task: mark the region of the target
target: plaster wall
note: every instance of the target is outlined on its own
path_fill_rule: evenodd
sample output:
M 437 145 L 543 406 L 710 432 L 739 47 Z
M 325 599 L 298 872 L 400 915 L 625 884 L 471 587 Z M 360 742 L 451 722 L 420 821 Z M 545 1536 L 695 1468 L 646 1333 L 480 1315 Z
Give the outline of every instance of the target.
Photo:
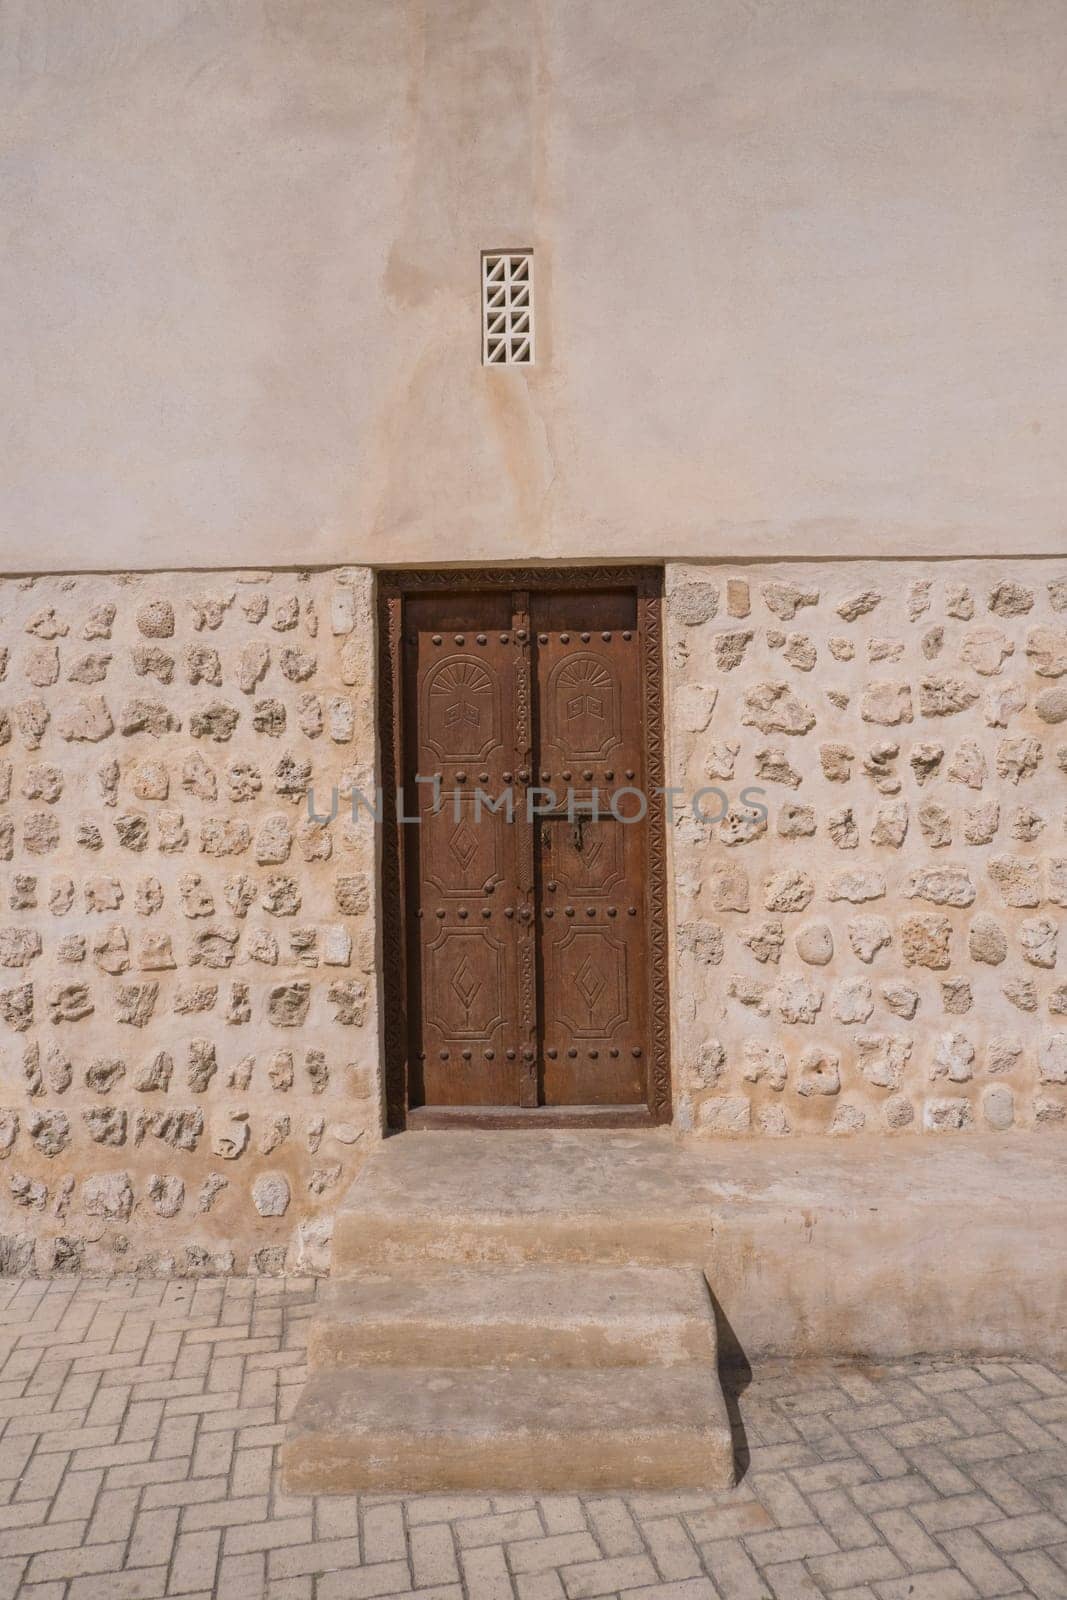
M 1067 987 L 1062 932 L 1067 893 L 1067 565 L 952 561 L 939 563 L 780 563 L 771 568 L 670 564 L 666 573 L 671 782 L 678 790 L 673 840 L 676 924 L 673 999 L 677 1124 L 705 1136 L 998 1131 L 1064 1129 L 1067 1112 Z M 704 787 L 697 818 L 689 802 Z
M 217 571 L 205 577 L 169 573 L 4 581 L 0 586 L 0 1239 L 0 1271 L 272 1272 L 326 1268 L 335 1205 L 380 1133 L 373 825 L 340 817 L 328 828 L 308 820 L 306 789 L 325 814 L 334 786 L 347 798 L 354 783 L 372 795 L 375 781 L 373 625 L 368 572 L 350 568 L 319 574 Z
M 0 443 L 0 571 L 59 571 L 255 565 L 802 555 L 1056 553 L 1064 544 L 1067 127 L 1062 100 L 1067 24 L 1058 0 L 714 0 L 279 0 L 143 0 L 10 0 L 0 10 L 0 299 L 5 425 Z M 530 370 L 480 367 L 479 251 L 512 245 L 534 248 L 538 359 Z

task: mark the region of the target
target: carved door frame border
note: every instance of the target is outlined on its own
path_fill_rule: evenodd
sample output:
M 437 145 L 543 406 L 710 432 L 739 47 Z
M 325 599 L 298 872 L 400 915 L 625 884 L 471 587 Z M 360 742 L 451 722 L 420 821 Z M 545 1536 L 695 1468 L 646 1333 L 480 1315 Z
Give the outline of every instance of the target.
M 645 776 L 648 795 L 648 965 L 650 1042 L 644 1107 L 597 1108 L 592 1116 L 560 1106 L 499 1114 L 464 1108 L 449 1121 L 458 1126 L 654 1125 L 672 1121 L 665 809 L 661 791 L 665 783 L 662 633 L 663 572 L 659 567 L 643 566 L 379 570 L 376 583 L 379 728 L 384 804 L 380 872 L 382 902 L 383 1030 L 386 1129 L 397 1132 L 410 1125 L 407 1073 L 407 928 L 403 840 L 392 799 L 403 780 L 404 743 L 402 658 L 404 600 L 409 595 L 436 591 L 519 589 L 534 591 L 606 588 L 635 590 L 643 655 L 642 682 Z

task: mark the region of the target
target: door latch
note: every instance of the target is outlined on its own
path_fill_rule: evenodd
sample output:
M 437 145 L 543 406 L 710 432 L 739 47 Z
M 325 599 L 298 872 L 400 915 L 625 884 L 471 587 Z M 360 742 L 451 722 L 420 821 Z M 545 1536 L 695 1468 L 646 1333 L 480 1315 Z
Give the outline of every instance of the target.
M 584 826 L 587 819 L 582 813 L 571 818 L 571 832 L 573 848 L 579 853 L 583 851 L 584 845 Z M 543 848 L 547 849 L 551 846 L 553 835 L 551 821 L 560 822 L 566 820 L 562 815 L 541 823 L 541 843 Z

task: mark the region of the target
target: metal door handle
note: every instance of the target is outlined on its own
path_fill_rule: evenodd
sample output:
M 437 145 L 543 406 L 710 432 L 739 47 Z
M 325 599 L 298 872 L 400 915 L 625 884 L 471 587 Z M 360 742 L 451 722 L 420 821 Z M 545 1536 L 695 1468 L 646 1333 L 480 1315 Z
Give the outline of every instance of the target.
M 579 853 L 584 849 L 584 826 L 586 819 L 583 815 L 579 814 L 572 819 L 572 841 L 574 849 Z M 552 840 L 552 829 L 549 821 L 544 821 L 541 828 L 541 843 L 543 848 L 550 848 Z M 564 821 L 563 816 L 551 820 Z

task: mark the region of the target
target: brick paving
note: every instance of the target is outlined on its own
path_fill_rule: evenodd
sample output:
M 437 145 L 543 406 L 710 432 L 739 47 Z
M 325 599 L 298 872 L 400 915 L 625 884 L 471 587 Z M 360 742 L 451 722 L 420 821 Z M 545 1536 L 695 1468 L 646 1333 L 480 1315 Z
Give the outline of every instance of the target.
M 277 1454 L 304 1375 L 304 1340 L 317 1289 L 309 1279 L 0 1281 L 0 1600 L 140 1600 L 218 1595 L 228 1600 L 361 1600 L 418 1594 L 421 1600 L 766 1600 L 960 1600 L 1019 1596 L 1067 1600 L 1067 1375 L 1030 1360 L 914 1361 L 884 1365 L 771 1362 L 730 1382 L 743 1478 L 730 1492 L 632 1495 L 286 1497 L 279 1486 Z

